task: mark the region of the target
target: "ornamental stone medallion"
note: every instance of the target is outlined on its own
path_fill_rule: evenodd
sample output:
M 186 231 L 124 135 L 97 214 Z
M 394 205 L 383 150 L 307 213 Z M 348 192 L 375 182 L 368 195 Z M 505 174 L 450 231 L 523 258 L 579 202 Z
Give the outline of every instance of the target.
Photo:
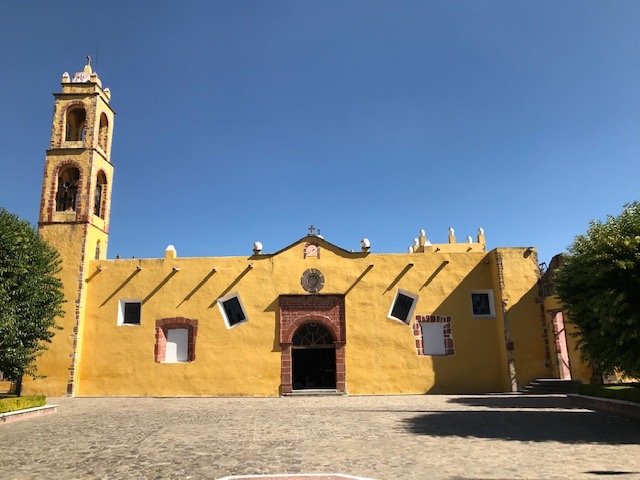
M 317 293 L 323 288 L 324 284 L 324 276 L 319 270 L 315 269 L 307 269 L 302 275 L 301 280 L 301 284 L 304 290 L 310 293 Z

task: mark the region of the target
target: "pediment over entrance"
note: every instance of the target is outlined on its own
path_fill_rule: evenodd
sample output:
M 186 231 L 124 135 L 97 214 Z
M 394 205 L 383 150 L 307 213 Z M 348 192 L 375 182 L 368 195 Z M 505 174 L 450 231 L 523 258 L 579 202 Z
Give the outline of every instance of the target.
M 320 323 L 330 330 L 334 336 L 336 342 L 345 342 L 345 304 L 343 295 L 281 295 L 279 299 L 280 313 L 279 318 L 280 344 L 291 344 L 293 336 L 296 330 L 305 323 L 314 322 Z

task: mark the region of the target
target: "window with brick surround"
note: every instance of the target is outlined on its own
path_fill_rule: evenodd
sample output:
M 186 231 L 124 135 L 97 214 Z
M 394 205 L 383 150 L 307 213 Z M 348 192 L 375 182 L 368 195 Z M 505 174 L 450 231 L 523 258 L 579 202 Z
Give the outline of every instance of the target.
M 120 300 L 118 307 L 118 318 L 117 325 L 140 325 L 141 321 L 141 300 Z
M 248 321 L 246 311 L 238 294 L 237 293 L 233 293 L 220 298 L 217 302 L 219 308 L 228 328 L 230 328 L 242 323 Z
M 178 363 L 191 362 L 195 360 L 195 352 L 198 320 L 181 317 L 176 318 L 160 319 L 156 321 L 156 338 L 154 350 L 154 358 L 156 363 Z
M 474 318 L 495 318 L 495 308 L 493 290 L 472 290 L 471 294 L 472 314 Z
M 398 289 L 398 290 L 392 303 L 387 318 L 400 321 L 406 324 L 409 324 L 413 315 L 419 296 L 404 290 Z
M 454 344 L 453 340 L 450 316 L 434 315 L 416 316 L 416 321 L 413 326 L 416 348 L 418 355 L 436 356 L 449 355 L 454 355 Z

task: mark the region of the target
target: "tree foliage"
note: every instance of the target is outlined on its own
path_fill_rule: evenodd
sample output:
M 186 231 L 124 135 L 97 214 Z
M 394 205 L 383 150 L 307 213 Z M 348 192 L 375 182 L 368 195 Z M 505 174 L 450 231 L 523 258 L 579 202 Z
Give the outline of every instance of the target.
M 571 320 L 577 327 L 579 335 L 579 344 L 583 357 L 604 371 L 612 371 L 617 368 L 636 376 L 640 375 L 640 201 L 625 206 L 621 214 L 616 217 L 610 216 L 603 222 L 593 220 L 586 234 L 577 236 L 555 277 L 556 292 L 568 311 Z
M 24 374 L 36 375 L 34 361 L 54 335 L 56 317 L 62 314 L 63 293 L 61 280 L 57 277 L 61 263 L 58 253 L 43 240 L 29 223 L 0 208 L 0 369 L 5 377 L 20 384 Z

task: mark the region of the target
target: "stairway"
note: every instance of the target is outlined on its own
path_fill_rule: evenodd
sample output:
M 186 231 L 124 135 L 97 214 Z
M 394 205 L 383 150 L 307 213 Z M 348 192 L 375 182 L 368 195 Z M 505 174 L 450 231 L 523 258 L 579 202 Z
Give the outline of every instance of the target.
M 563 394 L 578 393 L 578 387 L 582 382 L 575 380 L 549 379 L 535 379 L 520 389 L 521 393 L 532 394 Z

